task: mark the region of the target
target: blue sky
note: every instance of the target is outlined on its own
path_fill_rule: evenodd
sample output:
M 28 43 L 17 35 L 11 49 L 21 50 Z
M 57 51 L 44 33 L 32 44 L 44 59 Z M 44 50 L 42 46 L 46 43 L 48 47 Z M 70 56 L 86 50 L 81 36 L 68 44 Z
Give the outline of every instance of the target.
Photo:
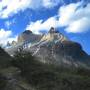
M 7 42 L 7 41 L 11 42 L 14 40 L 16 41 L 19 34 L 25 30 L 30 30 L 35 33 L 38 34 L 42 32 L 48 32 L 48 31 L 52 26 L 59 30 L 61 32 L 69 38 L 69 39 L 80 43 L 85 51 L 89 54 L 90 54 L 90 0 L 0 0 L 0 44 L 6 44 Z

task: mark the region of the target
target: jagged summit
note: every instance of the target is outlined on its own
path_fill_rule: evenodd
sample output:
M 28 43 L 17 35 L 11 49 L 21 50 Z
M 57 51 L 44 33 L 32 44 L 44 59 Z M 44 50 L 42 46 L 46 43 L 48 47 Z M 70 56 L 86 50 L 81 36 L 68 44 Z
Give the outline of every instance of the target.
M 42 41 L 58 41 L 62 42 L 63 41 L 68 40 L 67 37 L 65 37 L 62 33 L 58 33 L 60 32 L 53 27 L 51 27 L 48 33 L 43 36 L 41 40 Z
M 53 27 L 51 27 L 49 31 L 49 33 L 58 33 L 60 32 Z
M 29 30 L 25 30 L 25 31 L 21 33 L 18 37 L 18 43 L 30 42 L 34 42 L 35 40 L 35 42 L 39 40 L 40 40 L 41 36 L 42 35 L 38 35 L 31 33 L 33 32 Z
M 18 51 L 18 48 L 22 47 L 24 51 L 32 52 L 32 55 L 38 58 L 38 60 L 39 60 L 46 63 L 52 63 L 56 65 L 63 65 L 65 67 L 71 67 L 69 66 L 73 67 L 73 66 L 77 67 L 81 67 L 90 68 L 90 58 L 83 50 L 80 44 L 77 43 L 69 40 L 68 38 L 54 28 L 52 27 L 51 27 L 48 33 L 44 34 L 43 36 L 34 34 L 30 31 L 29 30 L 25 31 L 18 36 L 18 43 L 23 42 L 28 42 L 17 46 L 13 48 L 7 49 L 6 51 L 10 54 L 14 54 L 14 52 Z M 31 46 L 28 46 L 29 45 Z
M 22 33 L 25 34 L 29 34 L 33 32 L 30 30 L 26 30 Z

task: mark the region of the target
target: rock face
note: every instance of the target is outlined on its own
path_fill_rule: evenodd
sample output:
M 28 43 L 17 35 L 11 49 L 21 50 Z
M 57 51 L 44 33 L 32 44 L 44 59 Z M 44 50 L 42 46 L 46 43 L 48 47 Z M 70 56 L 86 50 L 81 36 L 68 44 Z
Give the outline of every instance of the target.
M 82 67 L 86 69 L 84 70 L 89 69 L 87 72 L 90 70 L 90 56 L 85 53 L 82 48 L 80 44 L 71 41 L 66 37 L 53 28 L 51 28 L 49 32 L 43 36 L 40 40 L 36 38 L 36 37 L 32 32 L 28 31 L 23 32 L 21 36 L 18 38 L 19 43 L 24 42 L 26 42 L 33 44 L 29 47 L 22 50 L 25 50 L 31 52 L 33 56 L 37 57 L 37 58 L 34 62 L 34 58 L 32 61 L 32 58 L 28 57 L 29 55 L 26 54 L 27 56 L 18 57 L 16 66 L 12 66 L 16 63 L 13 63 L 11 66 L 10 63 L 9 64 L 11 58 L 1 47 L 0 50 L 0 90 L 63 90 L 69 89 L 67 90 L 89 90 L 87 86 L 89 86 L 90 79 L 88 75 L 88 79 L 87 76 L 85 78 L 86 72 L 84 76 L 81 76 L 81 74 L 76 76 L 77 71 L 74 76 L 74 70 L 71 74 L 69 73 L 71 72 L 67 72 L 68 68 L 72 68 L 73 71 L 73 67 Z M 18 51 L 19 46 L 18 45 L 15 47 L 13 47 L 9 49 L 8 54 L 11 50 L 13 52 L 9 54 L 11 54 L 14 53 L 17 49 Z M 53 64 L 53 66 L 67 67 L 64 69 L 66 70 L 64 74 L 64 70 L 62 73 L 62 68 L 58 68 L 58 71 L 56 67 L 55 68 L 50 65 L 46 65 L 49 64 Z M 22 72 L 25 73 L 21 76 Z M 26 77 L 28 80 L 25 79 L 25 74 L 26 76 Z M 20 45 L 23 47 L 23 44 Z M 19 59 L 19 65 L 18 62 L 17 62 Z M 23 63 L 22 60 L 25 60 Z M 36 60 L 40 61 L 39 63 Z M 40 62 L 44 62 L 42 63 L 41 64 Z M 48 64 L 44 64 L 44 63 L 46 63 Z M 20 65 L 21 67 L 21 68 L 19 67 Z M 22 77 L 23 75 L 24 77 L 24 78 Z M 25 58 L 22 58 L 23 57 Z M 49 66 L 51 67 L 48 67 Z M 38 86 L 40 87 L 37 87 Z M 40 88 L 42 89 L 39 89 Z
M 32 52 L 33 55 L 35 56 L 41 61 L 45 63 L 50 63 L 61 66 L 61 65 L 65 67 L 69 67 L 72 66 L 77 67 L 81 67 L 90 68 L 90 56 L 85 53 L 82 48 L 81 45 L 75 42 L 71 41 L 61 33 L 54 28 L 52 27 L 47 34 L 46 34 L 42 36 L 33 34 L 31 31 L 26 31 L 21 34 L 18 39 L 18 42 L 24 42 L 28 41 L 28 43 L 31 43 L 30 47 L 29 47 L 22 49 L 27 51 Z M 13 54 L 13 52 L 18 49 L 18 45 L 17 47 L 9 49 L 9 50 L 6 51 L 9 52 L 9 55 L 11 51 Z M 22 46 L 23 48 L 23 45 Z
M 53 40 L 57 42 L 57 41 L 61 41 L 60 42 L 68 40 L 65 36 L 60 33 L 58 33 L 60 32 L 54 29 L 56 28 L 51 27 L 51 28 L 48 33 L 49 34 L 45 34 L 42 38 L 41 41 L 45 41 L 50 42 L 48 41 L 53 41 Z
M 57 31 L 53 28 L 51 28 L 49 32 L 43 36 L 39 43 L 31 47 L 30 50 L 33 51 L 33 55 L 37 56 L 39 59 L 41 61 L 45 63 L 50 63 L 58 65 L 63 65 L 61 66 L 68 67 L 66 66 L 71 67 L 69 66 L 78 67 L 82 67 L 80 66 L 87 68 L 89 68 L 90 66 L 90 58 L 83 50 L 80 44 L 79 44 L 75 42 L 73 42 L 69 40 L 63 35 Z
M 29 84 L 20 76 L 21 74 L 21 70 L 19 68 L 15 67 L 11 64 L 11 58 L 1 47 L 0 50 L 0 90 L 36 90 L 34 89 L 29 85 L 31 84 Z
M 41 39 L 41 35 L 37 35 L 32 33 L 32 31 L 28 30 L 25 31 L 18 36 L 18 43 L 27 42 L 35 42 L 40 40 Z

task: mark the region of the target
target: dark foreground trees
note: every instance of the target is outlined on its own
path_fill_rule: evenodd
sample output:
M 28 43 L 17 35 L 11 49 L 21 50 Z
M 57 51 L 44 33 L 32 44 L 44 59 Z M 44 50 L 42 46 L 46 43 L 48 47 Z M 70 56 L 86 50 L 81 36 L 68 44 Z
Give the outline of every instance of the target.
M 13 61 L 12 60 L 12 64 L 16 67 L 18 67 L 21 71 L 21 73 L 22 77 L 26 78 L 26 79 L 30 85 L 34 86 L 37 90 L 90 90 L 90 72 L 89 70 L 79 69 L 73 69 L 73 72 L 72 69 L 68 69 L 61 67 L 59 67 L 52 65 L 49 64 L 49 65 L 43 63 L 38 60 L 29 53 L 23 52 L 21 53 L 16 54 Z

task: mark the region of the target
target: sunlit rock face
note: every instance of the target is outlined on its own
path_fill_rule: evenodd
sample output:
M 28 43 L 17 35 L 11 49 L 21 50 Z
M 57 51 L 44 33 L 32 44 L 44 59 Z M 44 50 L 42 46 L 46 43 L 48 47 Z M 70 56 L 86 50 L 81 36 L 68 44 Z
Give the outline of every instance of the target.
M 27 42 L 35 42 L 40 40 L 41 36 L 42 35 L 37 35 L 32 33 L 32 31 L 28 30 L 27 30 L 23 32 L 18 36 L 18 43 Z
M 82 67 L 89 68 L 90 64 L 89 60 L 90 60 L 89 56 L 84 52 L 80 44 L 77 43 L 69 40 L 69 39 L 62 34 L 58 32 L 58 31 L 53 28 L 51 28 L 48 33 L 44 35 L 38 44 L 36 44 L 29 49 L 31 51 L 32 51 L 34 56 L 38 57 L 41 62 L 54 64 L 66 67 L 69 66 L 77 67 L 81 66 Z
M 44 34 L 43 36 L 34 34 L 30 31 L 29 30 L 25 31 L 19 35 L 18 39 L 18 43 L 24 42 L 28 42 L 23 45 L 22 43 L 20 46 L 18 46 L 14 47 L 7 50 L 8 53 L 11 54 L 13 53 L 13 55 L 15 51 L 19 49 L 17 48 L 23 47 L 23 49 L 21 49 L 32 53 L 33 56 L 37 57 L 37 59 L 44 63 L 53 64 L 66 67 L 79 67 L 90 68 L 90 56 L 86 54 L 87 53 L 83 50 L 81 45 L 75 42 L 71 41 L 65 36 L 54 28 L 52 27 L 51 27 L 48 33 Z M 30 47 L 25 48 L 25 46 L 29 46 L 27 44 L 31 42 L 32 44 L 31 43 Z
M 63 41 L 67 41 L 68 39 L 62 34 L 57 30 L 54 28 L 52 26 L 48 33 L 43 36 L 41 40 L 42 41 L 53 41 L 57 42 L 58 41 L 62 42 Z

